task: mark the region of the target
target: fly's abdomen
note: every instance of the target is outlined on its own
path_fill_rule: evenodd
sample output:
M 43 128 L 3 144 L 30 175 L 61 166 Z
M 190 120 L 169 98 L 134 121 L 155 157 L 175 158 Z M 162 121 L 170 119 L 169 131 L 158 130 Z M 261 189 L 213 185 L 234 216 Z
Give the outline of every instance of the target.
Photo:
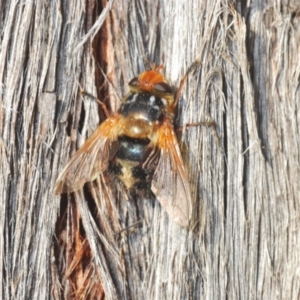
M 149 155 L 152 150 L 149 146 L 149 139 L 133 139 L 126 136 L 119 137 L 119 148 L 114 158 L 111 163 L 111 169 L 114 174 L 124 185 L 126 189 L 130 190 L 136 187 L 146 187 L 150 184 L 154 170 L 154 167 L 143 167 L 143 164 Z
M 135 162 L 142 162 L 146 154 L 148 145 L 150 141 L 147 139 L 135 139 L 125 136 L 121 136 L 119 139 L 119 148 L 116 154 L 117 159 L 127 160 Z

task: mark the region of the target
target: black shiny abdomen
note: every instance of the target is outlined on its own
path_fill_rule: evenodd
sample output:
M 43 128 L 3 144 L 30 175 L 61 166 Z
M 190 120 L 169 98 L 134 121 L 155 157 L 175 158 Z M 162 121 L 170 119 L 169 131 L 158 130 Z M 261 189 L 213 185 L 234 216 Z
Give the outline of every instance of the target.
M 133 139 L 125 136 L 121 136 L 118 141 L 119 141 L 119 148 L 116 155 L 119 159 L 123 159 L 133 161 L 141 162 L 144 158 L 146 151 L 148 145 L 150 141 L 146 139 Z
M 133 139 L 126 136 L 122 136 L 118 139 L 119 147 L 116 154 L 114 159 L 110 163 L 110 169 L 113 174 L 123 183 L 127 190 L 129 190 L 132 195 L 138 194 L 138 190 L 149 189 L 152 178 L 154 171 L 155 166 L 153 164 L 149 164 L 146 168 L 143 164 L 147 159 L 149 155 L 154 149 L 149 146 L 150 141 L 146 139 Z

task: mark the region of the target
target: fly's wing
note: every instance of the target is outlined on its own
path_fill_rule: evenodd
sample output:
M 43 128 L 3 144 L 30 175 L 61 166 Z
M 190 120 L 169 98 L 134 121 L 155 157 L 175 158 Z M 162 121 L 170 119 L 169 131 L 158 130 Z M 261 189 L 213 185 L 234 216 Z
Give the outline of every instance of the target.
M 170 120 L 167 117 L 157 132 L 157 140 L 154 142 L 160 151 L 160 155 L 156 169 L 153 176 L 151 188 L 153 192 L 162 206 L 173 220 L 183 227 L 188 226 L 192 215 L 192 203 L 190 190 L 179 147 L 176 136 L 174 132 L 172 124 Z
M 96 179 L 99 173 L 103 172 L 108 166 L 110 156 L 111 157 L 113 149 L 113 142 L 117 140 L 118 135 L 120 128 L 121 115 L 114 115 L 103 122 L 74 155 L 62 171 L 59 176 L 55 184 L 54 193 L 58 194 L 75 191 L 83 187 L 86 182 Z

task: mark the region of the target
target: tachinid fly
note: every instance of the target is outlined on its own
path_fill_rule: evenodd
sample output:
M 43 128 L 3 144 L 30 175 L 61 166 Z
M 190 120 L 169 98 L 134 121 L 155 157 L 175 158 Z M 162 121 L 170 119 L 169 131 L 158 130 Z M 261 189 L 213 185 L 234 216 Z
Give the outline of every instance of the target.
M 56 194 L 72 192 L 82 188 L 85 183 L 96 179 L 99 174 L 107 170 L 120 180 L 129 194 L 134 193 L 136 189 L 150 189 L 172 219 L 182 226 L 188 226 L 191 218 L 192 210 L 191 194 L 187 177 L 172 122 L 177 104 L 172 90 L 166 79 L 160 72 L 161 66 L 157 67 L 140 74 L 137 78 L 133 78 L 129 83 L 130 91 L 117 112 L 108 117 L 87 140 L 84 144 L 74 155 L 58 177 L 54 190 Z

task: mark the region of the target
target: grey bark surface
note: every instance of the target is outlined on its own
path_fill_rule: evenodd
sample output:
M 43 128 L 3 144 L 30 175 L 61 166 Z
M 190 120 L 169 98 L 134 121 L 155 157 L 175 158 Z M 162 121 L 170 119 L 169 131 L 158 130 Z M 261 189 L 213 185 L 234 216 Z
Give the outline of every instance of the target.
M 300 216 L 299 121 L 299 97 L 300 47 L 299 4 L 295 1 L 235 1 L 234 6 L 225 0 L 209 1 L 129 1 L 115 0 L 109 13 L 105 13 L 106 21 L 105 57 L 109 102 L 112 111 L 116 111 L 128 89 L 127 82 L 154 63 L 164 65 L 164 73 L 175 89 L 191 64 L 199 59 L 201 65 L 190 74 L 183 89 L 176 121 L 178 126 L 211 119 L 215 120 L 217 136 L 210 127 L 184 127 L 180 140 L 194 201 L 192 226 L 187 229 L 174 224 L 157 201 L 128 202 L 124 194 L 115 194 L 103 175 L 88 187 L 97 207 L 96 217 L 91 212 L 84 191 L 76 192 L 74 197 L 92 251 L 96 274 L 103 286 L 106 299 L 300 299 L 300 236 L 299 227 Z M 59 290 L 54 268 L 53 242 L 55 238 L 55 225 L 59 215 L 60 201 L 67 200 L 53 194 L 54 182 L 68 159 L 100 123 L 98 103 L 79 94 L 79 87 L 96 96 L 95 70 L 99 66 L 95 63 L 90 38 L 83 44 L 86 31 L 87 14 L 85 1 L 50 1 L 0 1 L 0 206 L 1 210 L 0 221 L 0 299 L 64 299 L 64 292 Z M 141 223 L 124 231 L 120 231 L 142 219 Z

